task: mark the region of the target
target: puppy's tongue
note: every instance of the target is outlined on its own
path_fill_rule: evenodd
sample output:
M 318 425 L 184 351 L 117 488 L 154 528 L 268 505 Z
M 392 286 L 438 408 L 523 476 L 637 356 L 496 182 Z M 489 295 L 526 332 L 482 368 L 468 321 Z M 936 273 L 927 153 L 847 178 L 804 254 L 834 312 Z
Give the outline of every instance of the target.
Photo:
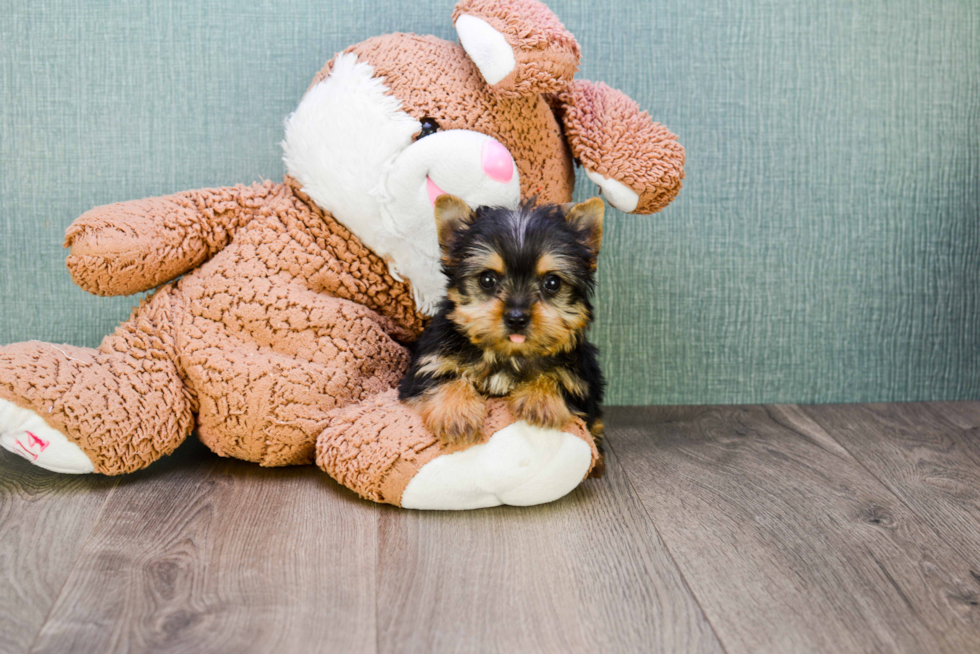
M 525 342 L 526 338 L 524 335 L 518 334 L 511 334 L 509 338 L 511 342 L 520 344 Z

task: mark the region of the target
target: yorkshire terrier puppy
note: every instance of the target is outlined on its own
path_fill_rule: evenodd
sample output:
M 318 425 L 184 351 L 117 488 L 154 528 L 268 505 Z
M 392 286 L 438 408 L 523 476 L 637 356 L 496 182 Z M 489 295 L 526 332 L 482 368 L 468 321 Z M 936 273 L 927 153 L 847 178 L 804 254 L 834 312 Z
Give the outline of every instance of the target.
M 534 426 L 561 429 L 575 415 L 580 416 L 597 439 L 602 435 L 601 407 L 605 384 L 597 360 L 597 349 L 586 340 L 585 332 L 591 323 L 595 268 L 601 240 L 604 202 L 596 197 L 567 209 L 556 205 L 533 207 L 529 203 L 516 210 L 482 207 L 472 211 L 461 199 L 445 194 L 436 200 L 435 215 L 444 273 L 448 280 L 447 297 L 414 347 L 410 368 L 400 385 L 400 399 L 419 412 L 428 428 L 446 444 L 474 442 L 480 438 L 487 397 L 507 397 L 513 414 Z

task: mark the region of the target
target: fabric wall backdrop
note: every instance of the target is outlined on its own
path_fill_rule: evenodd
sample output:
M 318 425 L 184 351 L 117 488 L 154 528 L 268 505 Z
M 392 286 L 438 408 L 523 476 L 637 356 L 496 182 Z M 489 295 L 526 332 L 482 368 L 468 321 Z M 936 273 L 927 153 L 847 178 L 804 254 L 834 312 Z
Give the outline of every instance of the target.
M 550 5 L 583 45 L 582 77 L 604 81 L 625 91 L 678 134 L 688 154 L 686 187 L 671 207 L 654 217 L 608 214 L 594 339 L 601 345 L 613 403 L 681 403 L 871 401 L 980 398 L 980 4 L 975 0 L 653 0 L 551 0 Z M 452 0 L 178 1 L 35 0 L 5 3 L 0 15 L 0 343 L 35 339 L 95 346 L 139 298 L 96 299 L 73 286 L 64 265 L 62 234 L 73 218 L 94 205 L 187 189 L 281 177 L 282 119 L 294 108 L 315 72 L 337 51 L 370 35 L 408 30 L 452 39 Z M 595 189 L 580 175 L 580 198 Z

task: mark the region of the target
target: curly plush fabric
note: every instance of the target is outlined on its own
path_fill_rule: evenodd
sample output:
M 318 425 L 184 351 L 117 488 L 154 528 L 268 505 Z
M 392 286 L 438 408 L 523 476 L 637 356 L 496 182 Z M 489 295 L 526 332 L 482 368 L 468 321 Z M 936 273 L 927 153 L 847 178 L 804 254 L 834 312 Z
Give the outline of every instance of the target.
M 164 197 L 114 204 L 96 208 L 80 216 L 67 230 L 63 246 L 73 248 L 67 262 L 76 283 L 85 290 L 96 295 L 126 295 L 149 290 L 198 266 L 228 244 L 239 226 L 252 217 L 273 190 L 271 186 L 255 185 L 251 187 L 238 186 L 229 188 L 188 191 Z
M 685 153 L 673 134 L 661 125 L 652 121 L 647 113 L 625 94 L 602 83 L 576 80 L 558 95 L 557 102 L 573 156 L 588 169 L 624 184 L 641 196 L 635 212 L 644 214 L 660 211 L 676 197 L 682 185 Z
M 394 281 L 385 262 L 362 244 L 344 226 L 318 208 L 288 175 L 283 185 L 267 182 L 244 186 L 189 191 L 167 196 L 101 206 L 84 214 L 69 227 L 64 244 L 72 249 L 66 263 L 76 284 L 96 295 L 124 295 L 151 289 L 182 274 L 208 260 L 228 244 L 241 226 L 257 219 L 251 230 L 268 226 L 263 218 L 280 215 L 279 230 L 288 237 L 297 237 L 305 246 L 322 248 L 322 255 L 306 259 L 305 268 L 294 273 L 310 277 L 313 289 L 365 305 L 393 319 L 401 329 L 399 338 L 406 339 L 421 332 L 425 318 L 416 311 L 408 283 Z
M 578 68 L 580 59 L 580 46 L 574 37 L 546 6 L 536 0 L 464 0 L 456 5 L 453 15 L 454 24 L 462 14 L 481 18 L 503 35 L 507 43 L 513 48 L 516 61 L 516 68 L 502 80 L 491 87 L 495 94 L 508 98 L 558 92 L 570 82 Z

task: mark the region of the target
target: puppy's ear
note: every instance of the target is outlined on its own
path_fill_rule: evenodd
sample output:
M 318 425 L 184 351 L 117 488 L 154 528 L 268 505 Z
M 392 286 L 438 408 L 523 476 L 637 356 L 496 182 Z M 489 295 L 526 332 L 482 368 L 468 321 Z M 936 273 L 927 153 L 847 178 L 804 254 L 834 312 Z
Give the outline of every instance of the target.
M 586 238 L 586 245 L 591 249 L 593 258 L 593 268 L 599 252 L 602 238 L 604 211 L 604 201 L 599 197 L 594 197 L 586 201 L 574 205 L 566 212 L 566 220 L 573 226 L 584 234 Z
M 473 213 L 469 206 L 461 199 L 455 196 L 445 194 L 437 197 L 434 208 L 434 213 L 440 247 L 446 253 L 451 242 L 453 233 L 468 225 L 472 221 Z

